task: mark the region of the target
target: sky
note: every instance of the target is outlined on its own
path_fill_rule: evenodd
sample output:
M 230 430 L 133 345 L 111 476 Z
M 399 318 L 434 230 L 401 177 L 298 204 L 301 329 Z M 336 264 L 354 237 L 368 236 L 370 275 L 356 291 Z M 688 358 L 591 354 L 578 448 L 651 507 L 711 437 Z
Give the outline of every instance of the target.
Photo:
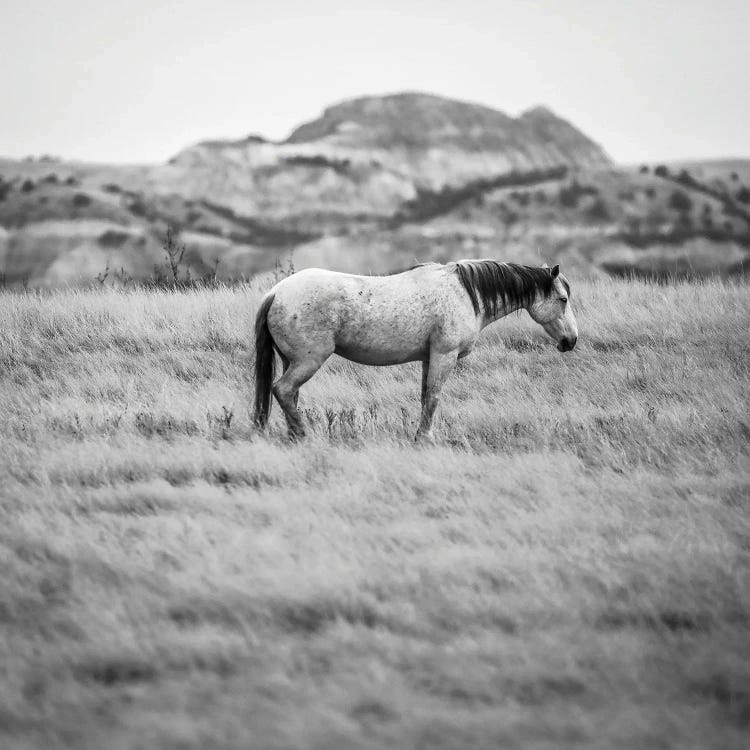
M 317 117 L 326 106 L 346 98 L 404 91 L 423 91 L 488 105 L 512 115 L 544 103 L 598 142 L 616 161 L 624 163 L 695 158 L 750 157 L 750 60 L 747 50 L 750 4 L 749 0 L 371 0 L 210 0 L 0 0 L 0 156 L 50 155 L 94 161 L 121 162 L 160 162 L 198 140 L 242 137 L 251 133 L 282 140 L 300 123 Z

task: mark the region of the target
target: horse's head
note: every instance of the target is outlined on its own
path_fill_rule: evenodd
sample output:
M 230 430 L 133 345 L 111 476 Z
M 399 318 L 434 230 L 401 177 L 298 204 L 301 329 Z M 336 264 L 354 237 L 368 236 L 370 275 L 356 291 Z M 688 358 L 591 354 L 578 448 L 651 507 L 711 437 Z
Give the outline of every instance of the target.
M 539 293 L 533 303 L 528 307 L 528 311 L 534 321 L 541 325 L 544 329 L 557 343 L 558 350 L 564 352 L 572 350 L 576 344 L 578 333 L 577 323 L 569 300 L 570 294 L 570 287 L 565 277 L 559 273 L 559 265 L 555 265 L 552 269 L 546 268 L 551 278 L 552 287 L 549 295 Z

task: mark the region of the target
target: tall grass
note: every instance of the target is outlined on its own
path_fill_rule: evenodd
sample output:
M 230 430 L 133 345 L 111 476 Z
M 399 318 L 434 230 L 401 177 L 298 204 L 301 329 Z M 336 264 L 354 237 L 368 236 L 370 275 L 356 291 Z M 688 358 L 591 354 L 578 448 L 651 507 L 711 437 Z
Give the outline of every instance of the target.
M 369 368 L 334 359 L 301 391 L 309 438 L 290 445 L 277 408 L 267 435 L 253 430 L 250 412 L 253 319 L 264 281 L 241 287 L 182 291 L 102 290 L 0 295 L 0 665 L 0 745 L 11 747 L 561 747 L 741 747 L 750 726 L 750 490 L 749 440 L 750 296 L 746 287 L 715 281 L 664 286 L 610 280 L 574 286 L 572 299 L 582 334 L 575 352 L 561 356 L 526 317 L 514 316 L 489 329 L 445 389 L 434 446 L 413 445 L 418 413 L 419 367 Z

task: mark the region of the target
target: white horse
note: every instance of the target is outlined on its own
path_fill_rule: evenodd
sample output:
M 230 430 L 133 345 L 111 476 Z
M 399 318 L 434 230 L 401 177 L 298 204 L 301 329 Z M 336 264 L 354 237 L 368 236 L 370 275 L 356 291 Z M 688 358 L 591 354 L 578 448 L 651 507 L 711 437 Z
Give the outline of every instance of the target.
M 522 308 L 556 341 L 561 352 L 572 350 L 579 334 L 571 306 L 569 283 L 559 272 L 559 266 L 538 268 L 489 260 L 465 260 L 446 264 L 428 263 L 391 276 L 362 276 L 317 269 L 306 269 L 280 281 L 263 298 L 256 318 L 255 421 L 260 428 L 267 424 L 273 392 L 285 414 L 291 439 L 305 435 L 297 405 L 299 389 L 333 353 L 366 365 L 393 365 L 414 361 L 422 361 L 422 411 L 416 439 L 432 438 L 432 421 L 443 385 L 458 360 L 473 351 L 480 330 L 494 321 Z M 283 375 L 274 384 L 275 350 L 283 362 Z

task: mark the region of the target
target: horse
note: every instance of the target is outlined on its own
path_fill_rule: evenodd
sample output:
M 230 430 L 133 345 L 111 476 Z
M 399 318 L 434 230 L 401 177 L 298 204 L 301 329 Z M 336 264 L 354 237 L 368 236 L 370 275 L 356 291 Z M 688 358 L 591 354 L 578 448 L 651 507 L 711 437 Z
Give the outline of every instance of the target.
M 389 276 L 362 276 L 314 268 L 302 270 L 278 282 L 262 299 L 255 321 L 255 424 L 262 429 L 266 426 L 271 408 L 271 392 L 285 413 L 290 439 L 302 438 L 305 432 L 297 406 L 300 387 L 311 378 L 333 353 L 365 365 L 395 365 L 413 361 L 422 361 L 421 414 L 415 440 L 432 439 L 432 423 L 443 385 L 459 359 L 471 354 L 481 330 L 507 314 L 523 309 L 556 341 L 560 352 L 573 350 L 579 334 L 570 301 L 570 284 L 559 271 L 559 265 L 535 267 L 489 260 L 474 259 L 445 263 L 426 263 Z M 281 357 L 284 372 L 275 383 L 275 352 Z

